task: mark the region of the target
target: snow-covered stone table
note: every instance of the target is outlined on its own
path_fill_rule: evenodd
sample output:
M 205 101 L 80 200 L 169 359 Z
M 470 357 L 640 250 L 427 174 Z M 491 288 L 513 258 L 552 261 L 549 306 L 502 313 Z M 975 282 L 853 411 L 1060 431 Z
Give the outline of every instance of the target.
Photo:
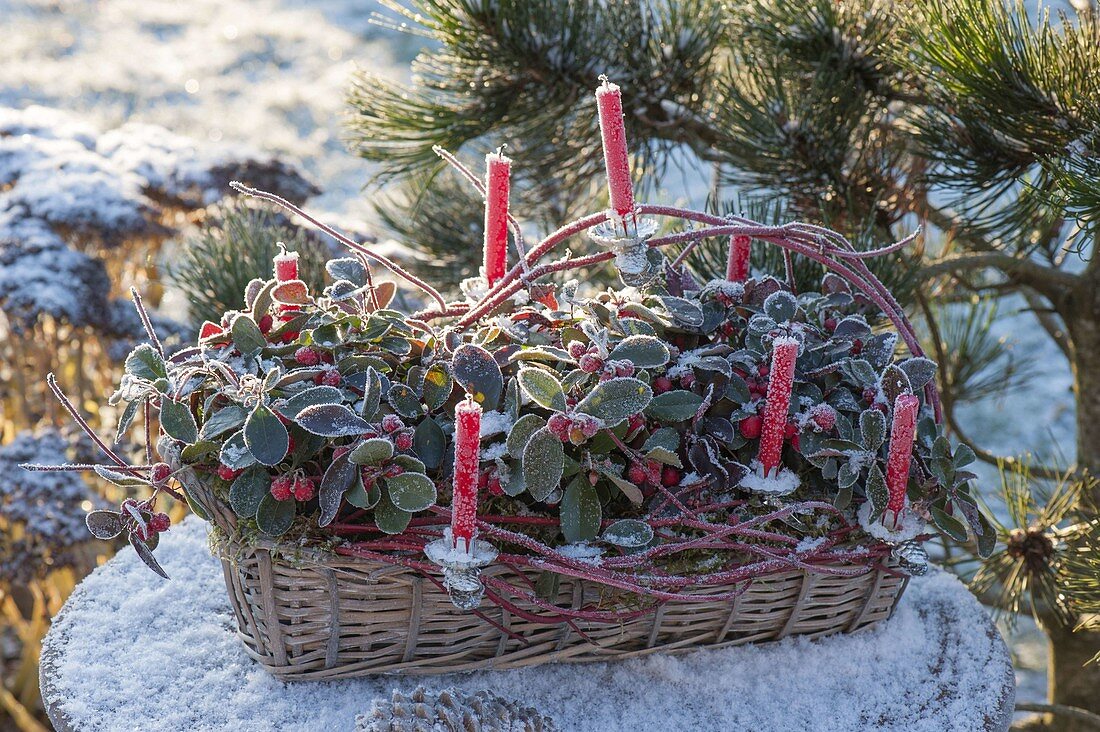
M 791 639 L 765 646 L 702 651 L 674 657 L 656 655 L 613 664 L 565 665 L 444 677 L 377 677 L 338 682 L 280 683 L 247 657 L 237 638 L 219 564 L 207 552 L 205 525 L 192 517 L 166 535 L 156 555 L 173 579 L 164 581 L 146 569 L 132 552 L 125 551 L 89 576 L 67 602 L 44 643 L 42 658 L 42 693 L 57 729 L 83 732 L 143 729 L 174 730 L 288 730 L 349 732 L 377 698 L 389 698 L 393 689 L 454 687 L 469 692 L 485 689 L 551 716 L 562 729 L 607 732 L 650 730 L 798 730 L 1007 731 L 1014 702 L 1014 677 L 1005 645 L 979 605 L 958 581 L 944 573 L 913 579 L 892 620 L 871 631 L 814 641 Z

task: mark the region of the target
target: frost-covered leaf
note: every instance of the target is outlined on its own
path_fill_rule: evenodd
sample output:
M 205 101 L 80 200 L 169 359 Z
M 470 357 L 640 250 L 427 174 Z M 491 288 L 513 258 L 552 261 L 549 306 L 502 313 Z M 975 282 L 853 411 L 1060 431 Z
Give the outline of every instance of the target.
M 609 358 L 615 360 L 628 360 L 638 368 L 651 368 L 665 365 L 670 357 L 668 348 L 662 341 L 655 337 L 644 335 L 632 335 L 620 341 L 610 353 Z
M 407 527 L 413 515 L 396 507 L 384 492 L 374 510 L 375 522 L 379 529 L 388 534 L 401 534 Z
M 254 465 L 257 461 L 248 449 L 245 441 L 243 429 L 232 434 L 222 445 L 219 452 L 219 462 L 233 469 L 242 469 Z
M 160 416 L 161 426 L 164 432 L 174 438 L 188 444 L 196 442 L 198 438 L 198 428 L 194 417 L 186 404 L 174 401 L 166 397 L 161 397 L 161 403 Z
M 119 418 L 115 435 L 115 442 L 121 442 L 125 434 L 132 425 L 140 408 L 145 404 L 145 399 L 139 399 L 128 403 Z
M 960 444 L 956 449 L 953 458 L 953 463 L 956 469 L 961 468 L 974 462 L 977 458 L 976 454 L 969 446 Z
M 424 412 L 424 408 L 413 389 L 406 384 L 396 383 L 391 386 L 387 394 L 387 401 L 397 414 L 408 419 L 418 419 Z
M 267 346 L 267 340 L 257 325 L 249 316 L 242 314 L 235 318 L 231 327 L 232 340 L 237 349 L 243 354 L 248 354 L 262 349 Z
M 231 430 L 240 428 L 244 424 L 249 412 L 242 406 L 235 404 L 229 404 L 214 412 L 204 423 L 200 431 L 200 438 L 207 440 L 215 438 Z
M 94 471 L 98 476 L 116 485 L 124 487 L 146 487 L 149 485 L 148 481 L 132 474 L 112 469 L 102 465 L 94 465 Z
M 390 498 L 396 507 L 404 511 L 413 512 L 425 510 L 435 503 L 437 497 L 435 484 L 424 474 L 407 472 L 395 477 L 386 479 L 386 485 Z
M 546 420 L 538 415 L 529 413 L 522 416 L 514 424 L 507 437 L 507 450 L 511 456 L 518 459 L 522 458 L 524 448 L 532 435 L 546 425 Z
M 881 412 L 875 409 L 866 409 L 859 416 L 862 446 L 867 450 L 874 452 L 880 448 L 885 440 L 886 434 L 886 418 Z
M 979 521 L 979 526 L 973 528 L 977 538 L 977 545 L 979 556 L 983 558 L 988 558 L 993 552 L 996 546 L 997 538 L 996 531 L 984 514 L 979 513 L 978 517 Z
M 683 298 L 667 296 L 661 296 L 660 300 L 671 316 L 678 324 L 690 329 L 700 328 L 704 322 L 704 314 L 698 303 Z
M 860 353 L 861 357 L 867 360 L 877 369 L 882 369 L 893 360 L 893 355 L 896 348 L 897 336 L 893 331 L 873 336 L 864 343 Z
M 542 428 L 532 435 L 523 451 L 522 468 L 525 483 L 532 496 L 539 501 L 545 500 L 559 485 L 564 469 L 564 453 L 562 442 L 546 428 Z
M 339 404 L 322 404 L 307 407 L 297 414 L 294 421 L 309 432 L 324 437 L 333 437 L 359 435 L 370 430 L 371 425 L 347 407 Z
M 259 290 L 249 306 L 253 318 L 257 323 L 266 315 L 268 315 L 273 303 L 271 292 L 278 283 L 274 280 L 267 280 Z
M 655 447 L 646 452 L 646 457 L 657 461 L 663 464 L 674 466 L 678 468 L 683 468 L 682 464 L 677 454 L 661 447 Z
M 615 545 L 626 548 L 639 548 L 647 546 L 654 539 L 654 532 L 648 523 L 633 519 L 623 519 L 610 524 L 603 532 L 602 539 Z
M 322 527 L 326 526 L 333 521 L 338 511 L 345 492 L 350 488 L 359 471 L 359 466 L 351 462 L 349 454 L 345 454 L 333 460 L 326 470 L 321 482 L 318 494 L 320 513 L 317 524 Z
M 155 558 L 151 550 L 147 544 L 138 538 L 136 534 L 132 533 L 129 536 L 129 541 L 131 545 L 145 564 L 156 573 L 165 579 L 169 579 L 169 577 Z
M 380 406 L 383 393 L 383 388 L 382 377 L 375 368 L 372 366 L 367 368 L 365 379 L 364 400 L 361 411 L 362 416 L 368 420 L 373 419 Z
M 272 537 L 277 537 L 286 533 L 293 524 L 296 514 L 296 501 L 292 500 L 278 501 L 269 493 L 261 499 L 256 511 L 256 523 L 261 532 Z
M 528 367 L 521 369 L 517 375 L 518 384 L 525 394 L 533 401 L 545 408 L 556 411 L 562 411 L 566 409 L 566 398 L 561 384 L 553 374 L 541 368 Z
M 880 519 L 886 509 L 889 499 L 889 494 L 885 479 L 877 463 L 873 463 L 869 469 L 867 481 L 865 489 L 867 498 L 871 503 L 870 518 L 872 522 Z
M 639 379 L 627 378 L 615 378 L 599 383 L 576 407 L 576 411 L 596 417 L 604 422 L 606 427 L 613 427 L 629 417 L 646 409 L 653 399 L 652 389 Z
M 771 318 L 778 323 L 791 320 L 796 314 L 798 309 L 797 300 L 791 293 L 782 290 L 773 293 L 766 298 L 763 305 L 763 311 Z
M 244 428 L 245 444 L 257 461 L 265 465 L 272 466 L 281 461 L 286 455 L 289 448 L 289 434 L 286 427 L 280 420 L 266 405 L 258 404 L 246 420 Z
M 560 504 L 560 517 L 562 533 L 568 543 L 575 543 L 594 539 L 598 535 L 602 518 L 602 508 L 596 489 L 583 479 L 575 479 L 567 486 Z
M 443 406 L 447 402 L 452 390 L 453 382 L 444 363 L 436 363 L 427 369 L 424 375 L 422 390 L 422 398 L 429 411 L 433 411 Z
M 967 539 L 967 532 L 965 526 L 959 520 L 937 507 L 933 506 L 931 510 L 932 519 L 936 526 L 953 539 L 959 542 L 965 542 Z
M 920 357 L 914 357 L 900 362 L 898 366 L 907 376 L 914 392 L 917 392 L 932 380 L 937 369 L 936 363 L 928 358 Z
M 393 445 L 390 440 L 382 438 L 371 438 L 363 441 L 352 450 L 349 456 L 350 461 L 359 465 L 379 465 L 392 457 L 394 453 Z
M 647 439 L 643 446 L 643 451 L 647 451 L 657 448 L 662 448 L 670 452 L 675 452 L 679 449 L 680 443 L 680 436 L 678 431 L 673 428 L 663 427 L 654 431 Z
M 242 518 L 254 518 L 262 499 L 270 493 L 271 477 L 266 470 L 257 466 L 253 466 L 242 473 L 231 483 L 229 497 L 230 505 L 236 515 Z
M 905 372 L 895 365 L 891 364 L 884 369 L 880 382 L 881 390 L 886 399 L 888 404 L 892 406 L 899 395 L 912 393 L 911 386 Z
M 451 371 L 453 378 L 460 388 L 471 394 L 475 400 L 486 410 L 491 410 L 496 408 L 503 390 L 503 378 L 499 366 L 491 354 L 483 348 L 472 344 L 466 344 L 459 347 L 454 353 Z
M 854 315 L 843 318 L 837 325 L 833 332 L 834 338 L 843 338 L 847 339 L 864 338 L 871 334 L 871 330 L 865 319 L 859 316 Z
M 432 417 L 427 417 L 418 424 L 414 431 L 413 450 L 422 462 L 430 469 L 434 470 L 442 464 L 446 449 L 446 436 L 439 424 Z
M 123 530 L 120 514 L 116 511 L 102 510 L 94 510 L 86 515 L 85 523 L 91 533 L 95 538 L 103 540 L 112 540 L 121 534 Z
M 851 359 L 844 362 L 841 366 L 841 371 L 854 383 L 861 386 L 871 386 L 877 384 L 878 380 L 878 374 L 871 364 L 867 361 L 862 359 Z
M 365 265 L 356 258 L 348 257 L 332 259 L 326 262 L 325 267 L 332 280 L 347 280 L 357 287 L 361 287 L 367 285 L 367 271 Z
M 675 390 L 666 392 L 654 397 L 645 411 L 647 415 L 666 422 L 677 422 L 689 419 L 695 415 L 703 401 L 703 397 L 690 391 L 682 390 Z
M 302 280 L 291 280 L 276 284 L 271 293 L 273 300 L 277 303 L 284 305 L 303 305 L 310 302 L 307 285 Z
M 141 344 L 131 351 L 125 361 L 125 369 L 128 374 L 151 381 L 166 377 L 166 370 L 163 358 L 150 344 Z
M 841 463 L 837 472 L 836 478 L 838 483 L 838 487 L 842 489 L 847 489 L 854 485 L 859 478 L 860 470 L 857 462 L 848 460 Z
M 361 475 L 357 474 L 350 489 L 345 493 L 344 498 L 349 504 L 359 508 L 368 509 L 372 508 L 378 503 L 381 498 L 381 491 L 377 481 L 373 481 L 369 487 L 364 485 Z
M 342 392 L 337 388 L 330 386 L 315 386 L 303 390 L 290 397 L 278 410 L 281 414 L 289 419 L 294 420 L 302 410 L 308 407 L 321 404 L 339 404 L 342 400 Z

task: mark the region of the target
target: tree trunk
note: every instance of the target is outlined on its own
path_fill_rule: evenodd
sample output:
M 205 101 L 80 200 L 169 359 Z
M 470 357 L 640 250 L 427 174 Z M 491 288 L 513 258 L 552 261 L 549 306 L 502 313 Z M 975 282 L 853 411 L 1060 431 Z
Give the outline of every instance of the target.
M 1077 435 L 1076 444 L 1076 464 L 1095 476 L 1100 476 L 1100 287 L 1078 288 L 1062 311 L 1073 342 L 1073 361 Z M 1072 627 L 1047 618 L 1042 624 L 1049 638 L 1048 686 L 1050 702 L 1083 708 L 1100 714 L 1100 663 L 1089 663 L 1100 651 L 1100 632 L 1073 631 Z M 1053 718 L 1050 728 L 1061 732 L 1083 732 L 1094 727 L 1062 718 Z M 1094 505 L 1100 505 L 1100 489 L 1093 494 Z M 1070 312 L 1076 316 L 1065 318 Z

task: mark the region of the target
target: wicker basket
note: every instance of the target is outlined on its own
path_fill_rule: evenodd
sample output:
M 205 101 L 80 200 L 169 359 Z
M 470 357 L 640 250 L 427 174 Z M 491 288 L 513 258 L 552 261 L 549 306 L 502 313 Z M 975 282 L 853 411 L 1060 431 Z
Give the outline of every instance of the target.
M 657 652 L 679 652 L 775 640 L 794 635 L 815 637 L 865 628 L 889 617 L 907 584 L 904 575 L 875 569 L 854 577 L 788 570 L 755 581 L 734 602 L 664 603 L 654 613 L 615 623 L 576 621 L 576 628 L 522 619 L 493 603 L 483 602 L 481 616 L 456 609 L 445 591 L 411 568 L 262 541 L 240 541 L 235 516 L 190 469 L 178 473 L 188 492 L 221 531 L 218 551 L 240 635 L 249 654 L 276 676 L 288 680 L 338 679 L 378 673 L 425 675 L 485 669 L 509 669 L 549 663 L 606 661 Z M 616 589 L 562 576 L 556 604 L 573 609 L 616 601 Z M 512 568 L 495 563 L 482 574 L 522 584 Z M 701 588 L 697 592 L 711 595 L 716 588 Z

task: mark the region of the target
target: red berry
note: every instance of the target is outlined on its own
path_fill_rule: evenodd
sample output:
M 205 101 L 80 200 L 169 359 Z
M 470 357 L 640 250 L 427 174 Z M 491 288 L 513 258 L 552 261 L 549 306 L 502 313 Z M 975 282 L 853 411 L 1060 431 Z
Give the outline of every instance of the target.
M 271 330 L 273 323 L 273 317 L 269 314 L 264 314 L 257 323 L 262 333 L 266 335 Z
M 620 377 L 629 377 L 633 376 L 635 368 L 631 362 L 627 361 L 618 361 L 615 365 L 615 376 Z
M 134 532 L 140 540 L 147 541 L 156 533 L 151 526 L 147 526 L 138 525 L 134 527 Z
M 411 431 L 404 431 L 396 435 L 395 440 L 395 446 L 400 451 L 406 451 L 411 449 L 413 445 L 413 436 Z
M 385 433 L 392 433 L 402 429 L 406 426 L 403 421 L 398 415 L 392 414 L 388 414 L 383 417 L 381 425 Z
M 829 405 L 825 404 L 818 404 L 810 410 L 811 419 L 818 430 L 825 431 L 829 431 L 835 427 L 837 415 L 835 410 Z
M 661 482 L 666 487 L 672 487 L 679 484 L 681 477 L 681 472 L 672 466 L 665 466 L 662 471 L 661 476 Z
M 488 492 L 494 496 L 500 496 L 504 494 L 504 491 L 501 482 L 498 477 L 495 476 L 489 480 L 488 487 Z
M 151 480 L 154 485 L 159 487 L 165 484 L 171 474 L 171 469 L 169 465 L 163 462 L 159 462 L 154 464 L 151 470 Z
M 603 362 L 596 354 L 588 353 L 582 356 L 579 360 L 579 368 L 583 371 L 589 373 L 594 373 L 602 368 Z
M 405 473 L 405 469 L 400 465 L 395 464 L 391 464 L 385 469 L 384 473 L 385 477 L 391 478 L 399 476 Z
M 660 484 L 662 479 L 662 464 L 655 460 L 648 460 L 646 463 L 646 471 L 649 482 L 655 485 Z
M 689 372 L 689 373 L 683 375 L 680 380 L 681 385 L 685 388 L 690 388 L 695 383 L 696 379 L 695 375 Z
M 128 510 L 130 507 L 136 510 L 140 510 L 140 504 L 136 499 L 128 498 L 121 503 L 121 512 L 127 516 L 132 516 Z
M 800 431 L 798 424 L 794 422 L 788 422 L 785 427 L 784 434 L 785 439 L 791 440 L 799 435 Z
M 345 446 L 339 446 L 334 449 L 332 457 L 334 461 L 342 457 L 350 452 L 352 448 Z
M 488 484 L 489 475 L 487 471 L 485 472 L 480 472 L 478 478 L 478 486 L 479 490 L 483 490 L 487 488 Z
M 647 481 L 647 472 L 642 464 L 635 462 L 630 465 L 627 472 L 627 477 L 629 481 L 635 484 L 640 485 Z
M 226 481 L 233 481 L 239 476 L 242 471 L 233 469 L 226 465 L 223 464 L 218 466 L 217 473 L 219 477 Z
M 314 382 L 318 384 L 332 386 L 338 386 L 341 382 L 341 373 L 336 369 L 326 369 L 314 377 Z
M 861 353 L 863 348 L 863 343 L 861 339 L 855 339 L 852 346 L 850 350 L 850 354 L 857 355 Z
M 598 432 L 600 428 L 600 423 L 598 419 L 589 415 L 578 415 L 575 422 L 580 428 L 586 438 L 594 437 Z
M 293 483 L 293 494 L 295 499 L 299 501 L 307 501 L 312 499 L 316 493 L 316 484 L 314 479 L 306 477 L 300 477 Z
M 294 357 L 296 362 L 301 365 L 308 366 L 316 365 L 320 362 L 321 358 L 320 354 L 313 349 L 307 346 L 303 346 L 295 351 Z
M 283 333 L 280 340 L 284 343 L 290 343 L 297 340 L 301 332 L 295 331 L 288 331 Z
M 282 475 L 275 478 L 272 482 L 270 488 L 270 494 L 278 501 L 283 501 L 288 500 L 292 497 L 295 483 L 294 478 L 289 475 Z
M 579 359 L 587 353 L 587 346 L 579 341 L 571 341 L 568 345 L 567 349 L 570 356 L 575 359 Z
M 630 416 L 628 423 L 628 427 L 627 434 L 629 435 L 634 433 L 645 426 L 645 418 L 641 413 Z
M 149 522 L 149 527 L 154 531 L 158 533 L 166 531 L 171 527 L 171 520 L 167 513 L 159 512 L 154 515 Z
M 765 364 L 760 364 L 757 369 L 758 375 L 762 377 L 768 376 L 770 372 L 770 368 Z
M 653 393 L 658 394 L 663 393 L 671 390 L 673 386 L 671 379 L 666 376 L 659 376 L 653 382 Z
M 742 436 L 748 439 L 756 439 L 761 435 L 763 419 L 757 415 L 752 415 L 740 421 L 739 426 L 739 430 Z
M 827 317 L 824 322 L 824 326 L 827 331 L 831 333 L 834 332 L 837 326 L 837 322 L 836 318 L 832 317 Z
M 872 387 L 867 387 L 863 389 L 862 398 L 866 403 L 870 404 L 875 402 L 877 395 L 877 390 Z
M 550 417 L 547 425 L 550 432 L 564 442 L 568 440 L 571 421 L 568 416 L 562 413 L 556 413 Z

